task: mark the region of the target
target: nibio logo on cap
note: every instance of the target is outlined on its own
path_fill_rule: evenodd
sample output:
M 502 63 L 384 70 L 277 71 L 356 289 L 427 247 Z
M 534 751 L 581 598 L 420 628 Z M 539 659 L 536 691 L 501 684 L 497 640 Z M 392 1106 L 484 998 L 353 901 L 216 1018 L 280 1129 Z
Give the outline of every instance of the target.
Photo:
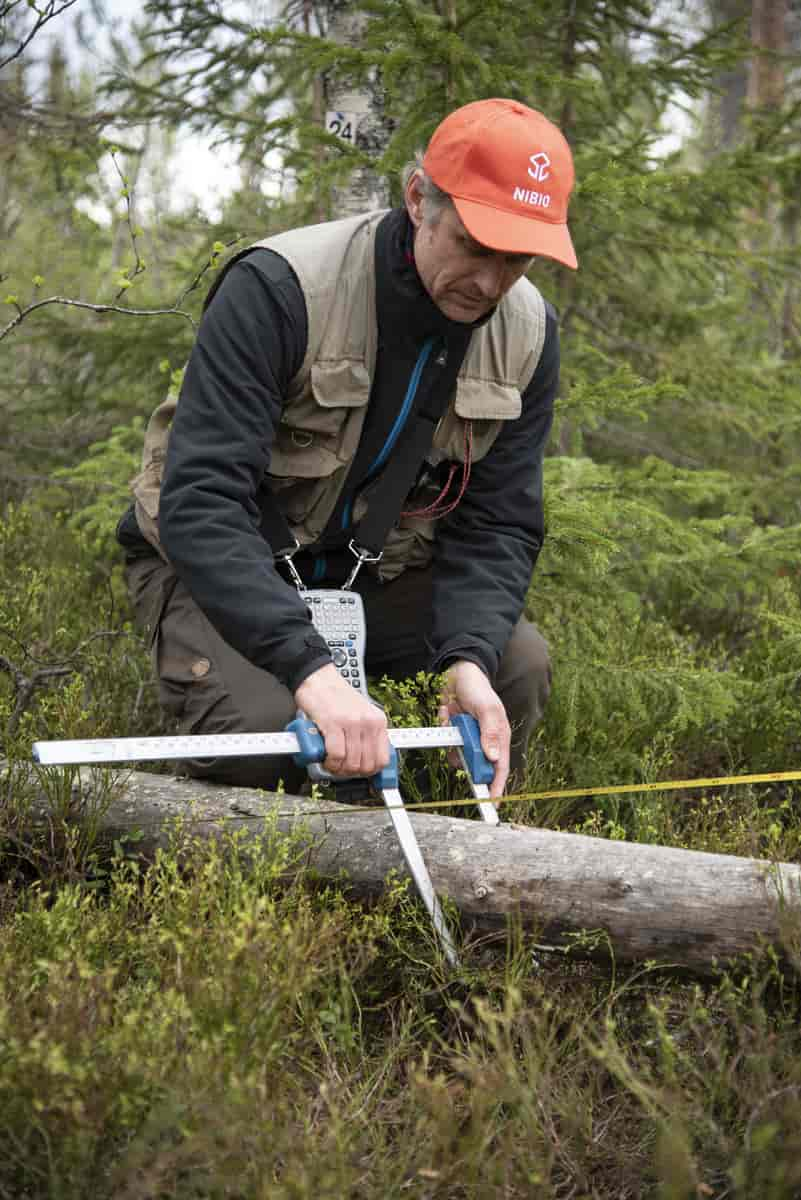
M 532 165 L 528 169 L 528 174 L 535 180 L 539 182 L 543 182 L 548 178 L 550 173 L 547 169 L 550 165 L 550 158 L 543 150 L 531 155 L 529 161 Z
M 575 269 L 578 263 L 567 226 L 567 207 L 575 176 L 570 148 L 560 130 L 541 113 L 515 100 L 497 98 L 473 102 L 448 115 L 435 130 L 423 159 L 423 168 L 437 186 L 450 195 L 466 230 L 481 244 L 498 252 L 548 257 Z
M 549 193 L 531 189 L 527 187 L 515 186 L 513 193 L 513 200 L 529 205 L 546 209 L 550 208 L 551 198 Z M 528 174 L 531 178 L 540 183 L 547 181 L 551 175 L 549 168 L 551 164 L 551 159 L 545 151 L 539 151 L 529 157 L 529 161 L 531 165 L 527 168 Z

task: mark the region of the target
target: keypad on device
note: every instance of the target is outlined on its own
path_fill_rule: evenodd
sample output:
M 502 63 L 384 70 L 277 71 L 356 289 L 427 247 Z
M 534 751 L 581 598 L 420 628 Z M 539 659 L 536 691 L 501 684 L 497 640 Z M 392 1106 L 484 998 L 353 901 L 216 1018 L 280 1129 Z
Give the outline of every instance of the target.
M 302 594 L 309 609 L 310 616 L 317 630 L 322 636 L 331 650 L 333 663 L 342 675 L 354 688 L 361 689 L 362 685 L 359 658 L 359 631 L 352 626 L 359 623 L 356 598 L 337 595 Z

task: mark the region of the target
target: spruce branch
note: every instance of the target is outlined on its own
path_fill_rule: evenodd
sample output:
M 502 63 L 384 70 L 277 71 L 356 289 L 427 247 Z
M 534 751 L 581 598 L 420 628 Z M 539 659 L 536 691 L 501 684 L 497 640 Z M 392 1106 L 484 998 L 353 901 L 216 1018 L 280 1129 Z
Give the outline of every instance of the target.
M 615 352 L 627 352 L 650 357 L 656 355 L 656 347 L 615 334 L 609 327 L 608 323 L 595 316 L 585 308 L 578 305 L 572 305 L 562 321 L 563 329 L 569 325 L 568 317 L 582 321 L 603 335 L 607 343 L 608 350 Z

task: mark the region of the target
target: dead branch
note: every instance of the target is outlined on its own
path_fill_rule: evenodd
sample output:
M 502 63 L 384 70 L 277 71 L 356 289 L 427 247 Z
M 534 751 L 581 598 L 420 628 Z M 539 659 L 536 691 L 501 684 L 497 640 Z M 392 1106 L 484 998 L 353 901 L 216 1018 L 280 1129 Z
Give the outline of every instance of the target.
M 704 974 L 763 943 L 786 946 L 801 912 L 801 868 L 795 864 L 759 861 L 718 854 L 608 840 L 511 824 L 489 827 L 480 822 L 411 811 L 411 818 L 436 890 L 450 899 L 461 915 L 462 930 L 503 931 L 512 920 L 533 937 L 532 946 L 592 955 L 607 953 L 622 961 L 648 961 Z M 225 828 L 240 831 L 243 845 L 263 832 L 265 820 L 275 821 L 278 831 L 301 836 L 308 846 L 303 859 L 321 878 L 341 882 L 345 875 L 355 895 L 375 895 L 382 890 L 390 872 L 406 873 L 391 821 L 383 807 L 361 812 L 340 804 L 137 772 L 119 774 L 115 797 L 100 819 L 100 830 L 111 839 L 139 829 L 144 835 L 137 847 L 146 861 L 172 842 L 174 821 L 181 820 L 182 835 L 219 839 Z M 92 768 L 83 768 L 79 785 L 89 793 L 93 784 Z
M 22 670 L 4 655 L 0 655 L 0 670 L 4 671 L 11 677 L 14 688 L 14 707 L 8 722 L 7 733 L 10 737 L 15 733 L 21 718 L 37 689 L 53 678 L 62 678 L 75 672 L 72 666 L 51 666 L 38 668 L 31 676 L 26 676 Z
M 11 305 L 17 309 L 17 316 L 0 331 L 0 342 L 29 315 L 36 310 L 49 305 L 56 304 L 83 309 L 99 313 L 109 312 L 130 316 L 150 317 L 157 316 L 179 316 L 187 320 L 194 330 L 196 326 L 193 318 L 190 313 L 174 307 L 153 309 L 134 309 L 112 304 L 99 304 L 76 300 L 58 296 L 52 296 L 31 304 L 24 308 L 15 303 Z

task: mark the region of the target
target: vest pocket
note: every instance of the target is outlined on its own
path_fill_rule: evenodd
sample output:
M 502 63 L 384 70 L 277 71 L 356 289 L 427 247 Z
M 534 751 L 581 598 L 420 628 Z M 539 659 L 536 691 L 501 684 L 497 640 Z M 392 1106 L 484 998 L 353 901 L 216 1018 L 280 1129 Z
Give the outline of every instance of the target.
M 285 517 L 294 535 L 303 546 L 316 540 L 322 532 L 334 507 L 345 477 L 345 469 L 340 467 L 333 473 L 320 478 L 302 479 L 291 477 L 268 476 L 269 488 Z
M 469 420 L 471 427 L 471 458 L 477 462 L 487 454 L 497 437 L 505 421 L 517 419 L 522 412 L 522 397 L 517 387 L 472 377 L 458 379 L 454 401 L 439 423 L 433 441 L 433 447 L 441 457 L 463 463 L 465 456 L 465 425 Z
M 461 418 L 479 420 L 485 419 L 500 420 L 518 419 L 522 411 L 522 399 L 520 391 L 516 386 L 473 376 L 466 376 L 458 379 L 454 404 L 455 411 Z
M 434 522 L 424 518 L 402 518 L 398 525 L 390 531 L 385 542 L 382 557 L 378 565 L 378 575 L 382 582 L 388 582 L 396 578 L 407 568 L 421 568 L 427 566 L 432 559 L 435 530 Z
M 276 433 L 265 478 L 271 492 L 275 497 L 294 534 L 303 545 L 315 540 L 322 531 L 334 507 L 347 471 L 347 458 L 342 454 L 345 443 L 350 440 L 344 428 L 333 435 L 282 424 Z M 356 410 L 359 417 L 363 417 L 363 410 Z
M 142 458 L 142 468 L 129 485 L 135 500 L 135 511 L 137 522 L 143 535 L 163 558 L 158 528 L 160 493 L 170 431 L 177 403 L 177 395 L 172 390 L 152 414 L 146 430 Z
M 158 517 L 159 501 L 163 470 L 163 454 L 153 456 L 140 473 L 131 480 L 130 487 L 135 498 L 143 508 L 148 517 L 154 520 Z
M 338 467 L 348 464 L 355 453 L 361 432 L 370 391 L 370 380 L 363 361 L 347 359 L 335 362 L 320 362 L 313 364 L 306 388 L 287 402 L 277 429 L 268 467 L 268 475 L 283 478 L 313 479 L 321 475 L 331 475 Z
M 130 486 L 134 499 L 134 508 L 137 524 L 141 533 L 162 558 L 166 557 L 161 546 L 158 522 L 159 507 L 163 468 L 163 456 L 156 454 L 150 460 L 142 471 L 131 481 Z
M 371 385 L 370 376 L 363 360 L 352 358 L 344 358 L 335 360 L 319 360 L 311 366 L 311 389 L 316 404 L 326 409 L 365 407 L 368 403 Z
M 277 498 L 295 534 L 303 544 L 314 540 L 322 531 L 334 507 L 360 438 L 370 391 L 370 379 L 361 359 L 313 363 L 307 387 L 287 403 L 272 446 L 267 474 L 271 490 Z

